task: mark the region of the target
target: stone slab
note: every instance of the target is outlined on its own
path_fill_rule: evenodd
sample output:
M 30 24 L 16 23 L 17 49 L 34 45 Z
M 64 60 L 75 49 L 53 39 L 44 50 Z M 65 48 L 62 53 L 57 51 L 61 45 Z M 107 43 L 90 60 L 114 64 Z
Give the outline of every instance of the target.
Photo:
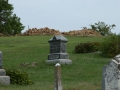
M 10 77 L 8 76 L 0 76 L 0 84 L 6 86 L 10 85 Z
M 64 65 L 69 64 L 67 65 L 72 64 L 72 61 L 68 59 L 55 59 L 53 60 L 46 60 L 46 63 L 51 64 L 55 64 L 59 63 Z
M 6 76 L 6 71 L 4 69 L 0 69 L 0 76 Z
M 110 60 L 110 62 L 106 65 L 103 67 L 102 76 L 102 90 L 120 90 L 120 65 L 119 61 L 120 59 L 120 55 L 117 55 L 114 59 Z
M 120 75 L 119 77 L 120 73 L 118 69 L 118 64 L 115 60 L 111 60 L 108 65 L 104 66 L 103 71 L 102 75 L 103 73 L 102 78 L 102 90 L 120 90 L 120 87 L 118 83 L 120 83 L 119 81 L 120 81 L 119 79 Z

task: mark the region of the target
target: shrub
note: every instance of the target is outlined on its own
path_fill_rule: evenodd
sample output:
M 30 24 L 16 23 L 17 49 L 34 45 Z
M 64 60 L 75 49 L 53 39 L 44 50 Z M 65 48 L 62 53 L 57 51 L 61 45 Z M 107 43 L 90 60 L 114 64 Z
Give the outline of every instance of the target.
M 101 46 L 100 50 L 102 53 L 100 54 L 104 57 L 109 57 L 110 58 L 115 56 L 120 53 L 120 40 L 118 36 L 116 35 L 112 35 L 104 38 L 102 44 L 101 42 Z
M 28 74 L 25 72 L 20 70 L 14 69 L 9 69 L 5 71 L 7 72 L 6 73 L 9 77 L 10 75 L 10 83 L 12 84 L 25 85 L 33 84 L 33 83 L 30 79 L 29 81 Z
M 77 53 L 88 53 L 98 51 L 98 46 L 99 48 L 100 44 L 99 42 L 88 42 L 86 43 L 81 43 L 75 46 L 74 52 Z

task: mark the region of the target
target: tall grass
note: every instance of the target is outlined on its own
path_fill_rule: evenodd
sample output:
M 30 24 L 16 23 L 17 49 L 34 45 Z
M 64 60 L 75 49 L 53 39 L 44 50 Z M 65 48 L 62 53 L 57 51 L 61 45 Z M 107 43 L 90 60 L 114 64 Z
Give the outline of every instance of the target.
M 3 68 L 7 69 L 10 68 L 14 68 L 26 71 L 29 75 L 29 77 L 34 83 L 33 85 L 23 86 L 16 85 L 4 86 L 0 86 L 0 90 L 53 90 L 54 88 L 54 65 L 49 65 L 44 62 L 47 60 L 47 56 L 49 53 L 49 45 L 48 41 L 52 36 L 32 36 L 26 37 L 28 36 L 23 36 L 21 37 L 0 37 L 0 51 L 4 52 L 3 53 Z M 62 65 L 62 80 L 63 90 L 101 90 L 102 72 L 102 67 L 109 62 L 110 58 L 104 58 L 100 56 L 100 55 L 96 53 L 92 54 L 74 54 L 73 52 L 75 45 L 79 44 L 78 43 L 90 41 L 91 42 L 97 41 L 101 42 L 103 38 L 104 37 L 88 37 L 70 36 L 64 36 L 68 39 L 67 48 L 67 52 L 69 55 L 73 63 L 72 65 Z M 20 66 L 21 63 L 30 63 L 32 62 L 37 62 L 38 65 L 37 66 L 27 67 Z

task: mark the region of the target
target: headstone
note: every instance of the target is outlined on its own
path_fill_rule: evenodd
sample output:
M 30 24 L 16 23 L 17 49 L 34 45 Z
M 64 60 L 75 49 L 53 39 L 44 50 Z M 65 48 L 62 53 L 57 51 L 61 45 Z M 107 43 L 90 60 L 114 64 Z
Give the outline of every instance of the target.
M 0 84 L 2 85 L 6 85 L 4 86 L 10 85 L 10 77 L 8 76 L 6 76 L 6 72 L 3 68 L 2 70 L 3 66 L 2 68 L 2 52 L 0 50 Z
M 103 67 L 102 78 L 102 90 L 120 90 L 120 54 L 118 55 L 111 60 L 107 65 Z
M 61 67 L 59 63 L 58 62 L 55 66 L 55 79 L 54 90 L 62 90 L 61 75 Z
M 46 63 L 53 64 L 59 63 L 62 64 L 72 64 L 72 62 L 73 61 L 69 60 L 69 56 L 67 52 L 66 54 L 66 48 L 67 50 L 66 44 L 68 41 L 66 38 L 61 35 L 55 35 L 55 36 L 51 38 L 48 42 L 50 43 L 50 54 L 48 54 L 48 60 L 46 60 Z
M 2 52 L 0 50 L 0 70 L 2 67 Z

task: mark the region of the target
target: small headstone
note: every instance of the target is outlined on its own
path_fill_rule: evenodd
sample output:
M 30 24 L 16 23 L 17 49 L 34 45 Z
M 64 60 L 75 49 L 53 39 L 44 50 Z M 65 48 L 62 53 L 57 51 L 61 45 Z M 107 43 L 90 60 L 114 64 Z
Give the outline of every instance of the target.
M 107 65 L 103 67 L 102 78 L 102 90 L 120 90 L 120 54 L 118 55 L 111 60 Z
M 72 62 L 73 61 L 69 60 L 69 56 L 67 52 L 66 54 L 66 48 L 67 50 L 66 44 L 68 41 L 66 38 L 61 35 L 55 35 L 55 36 L 51 38 L 48 42 L 50 43 L 50 54 L 48 54 L 48 60 L 46 60 L 47 63 L 52 64 L 60 63 L 61 64 L 72 64 Z
M 54 90 L 62 90 L 61 75 L 61 66 L 58 62 L 55 66 L 55 79 Z
M 10 85 L 10 77 L 8 76 L 6 76 L 6 72 L 3 68 L 2 70 L 2 52 L 0 50 L 0 84 L 2 85 L 6 85 L 4 86 Z

